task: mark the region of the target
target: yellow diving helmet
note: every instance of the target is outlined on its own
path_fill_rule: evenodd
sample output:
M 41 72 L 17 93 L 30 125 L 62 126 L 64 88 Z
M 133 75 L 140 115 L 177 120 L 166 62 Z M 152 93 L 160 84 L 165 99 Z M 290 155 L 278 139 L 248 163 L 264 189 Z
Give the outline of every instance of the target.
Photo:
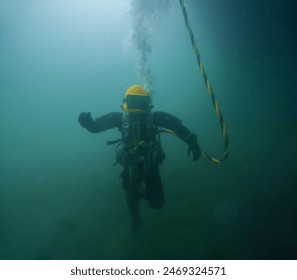
M 124 96 L 122 107 L 123 111 L 127 112 L 136 113 L 149 113 L 153 107 L 151 99 L 147 91 L 141 86 L 137 85 L 133 85 L 126 90 L 125 97 Z

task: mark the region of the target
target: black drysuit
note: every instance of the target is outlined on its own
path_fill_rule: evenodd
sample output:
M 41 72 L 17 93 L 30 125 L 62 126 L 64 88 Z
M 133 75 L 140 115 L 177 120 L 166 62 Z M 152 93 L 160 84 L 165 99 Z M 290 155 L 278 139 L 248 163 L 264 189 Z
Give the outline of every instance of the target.
M 193 152 L 193 159 L 196 160 L 200 157 L 201 152 L 198 144 L 196 135 L 191 133 L 182 123 L 179 119 L 167 113 L 161 112 L 155 112 L 147 114 L 111 112 L 93 120 L 89 113 L 81 113 L 79 120 L 82 126 L 92 133 L 98 133 L 108 129 L 118 128 L 122 135 L 122 146 L 117 153 L 117 161 L 122 164 L 124 169 L 121 174 L 123 188 L 125 189 L 127 201 L 132 220 L 132 229 L 136 229 L 142 222 L 139 212 L 139 202 L 141 198 L 146 199 L 151 207 L 158 209 L 162 207 L 164 203 L 164 197 L 163 188 L 158 165 L 162 163 L 165 156 L 158 140 L 158 129 L 161 128 L 171 130 L 182 140 L 189 145 L 189 150 Z

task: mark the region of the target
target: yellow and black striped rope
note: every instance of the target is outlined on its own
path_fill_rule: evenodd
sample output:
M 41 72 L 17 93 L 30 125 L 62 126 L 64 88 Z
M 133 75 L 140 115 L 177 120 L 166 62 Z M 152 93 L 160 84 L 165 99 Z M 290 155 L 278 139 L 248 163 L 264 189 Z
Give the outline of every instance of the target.
M 203 152 L 202 151 L 203 156 L 204 156 L 210 160 L 215 163 L 221 163 L 227 158 L 229 151 L 229 143 L 227 129 L 226 125 L 223 119 L 223 117 L 219 108 L 219 106 L 212 89 L 206 73 L 203 66 L 194 36 L 194 35 L 189 22 L 187 12 L 185 7 L 184 0 L 180 0 L 180 5 L 182 9 L 183 14 L 186 26 L 188 30 L 191 41 L 197 60 L 200 69 L 206 86 L 209 94 L 211 98 L 217 114 L 217 116 L 220 122 L 220 124 L 224 139 L 224 153 L 222 158 L 220 159 L 215 158 Z

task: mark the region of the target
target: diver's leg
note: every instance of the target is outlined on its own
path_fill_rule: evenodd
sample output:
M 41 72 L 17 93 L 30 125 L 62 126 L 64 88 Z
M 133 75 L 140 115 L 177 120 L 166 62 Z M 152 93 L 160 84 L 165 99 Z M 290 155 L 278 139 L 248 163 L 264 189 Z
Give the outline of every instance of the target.
M 140 196 L 137 190 L 137 182 L 131 175 L 128 168 L 125 168 L 122 173 L 121 178 L 122 176 L 122 183 L 126 193 L 126 199 L 130 214 L 131 218 L 131 229 L 134 231 L 138 229 L 141 226 L 142 222 L 139 211 L 139 206 Z
M 159 209 L 163 206 L 165 201 L 164 196 L 163 186 L 160 175 L 159 168 L 157 165 L 151 165 L 145 172 L 145 174 L 144 179 L 147 191 L 147 199 L 151 208 Z

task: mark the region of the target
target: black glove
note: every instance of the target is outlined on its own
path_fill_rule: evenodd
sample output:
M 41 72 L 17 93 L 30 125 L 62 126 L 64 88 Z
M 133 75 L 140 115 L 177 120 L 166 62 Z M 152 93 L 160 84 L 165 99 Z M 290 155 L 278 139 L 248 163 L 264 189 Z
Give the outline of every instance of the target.
M 94 121 L 92 117 L 90 112 L 86 113 L 87 112 L 81 112 L 79 116 L 78 121 L 82 127 L 86 128 L 90 126 Z
M 201 154 L 201 150 L 199 145 L 197 141 L 197 136 L 195 134 L 191 134 L 187 142 L 188 144 L 188 151 L 187 155 L 189 156 L 192 151 L 193 157 L 193 161 L 197 161 L 200 158 Z

